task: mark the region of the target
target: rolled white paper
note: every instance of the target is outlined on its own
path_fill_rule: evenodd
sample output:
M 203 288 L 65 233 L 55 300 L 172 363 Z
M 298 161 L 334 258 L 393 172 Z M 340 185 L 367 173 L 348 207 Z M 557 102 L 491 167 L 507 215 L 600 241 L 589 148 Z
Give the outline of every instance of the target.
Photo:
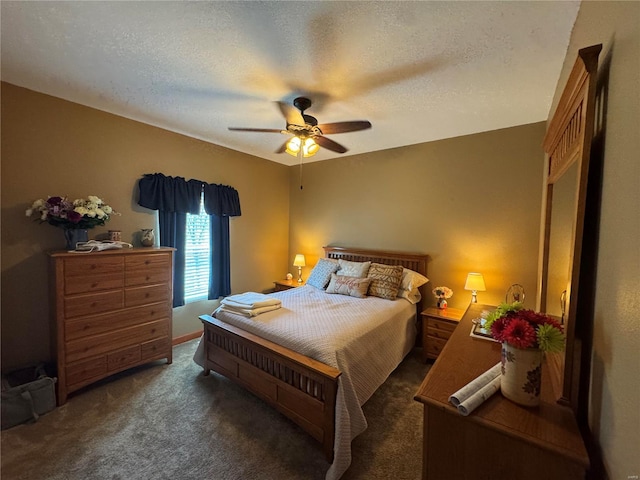
M 500 387 L 501 363 L 498 363 L 492 367 L 481 375 L 468 383 L 466 385 L 449 397 L 449 401 L 457 408 L 466 400 L 470 398 L 475 394 L 480 392 L 483 388 L 493 384 L 494 380 L 498 378 L 498 389 Z M 479 403 L 481 403 L 488 398 L 491 394 L 484 399 Z M 479 404 L 474 407 L 475 409 Z
M 457 406 L 459 412 L 464 416 L 468 415 L 491 396 L 500 389 L 501 377 L 499 376 L 463 402 Z

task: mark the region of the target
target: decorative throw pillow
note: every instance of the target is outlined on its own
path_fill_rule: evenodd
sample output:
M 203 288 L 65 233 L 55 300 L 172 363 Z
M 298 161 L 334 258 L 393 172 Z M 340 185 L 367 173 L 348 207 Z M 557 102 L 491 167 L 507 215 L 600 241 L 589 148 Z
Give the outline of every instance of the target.
M 401 283 L 403 271 L 403 267 L 399 265 L 394 266 L 375 263 L 372 263 L 369 269 L 368 278 L 372 278 L 368 293 L 369 295 L 392 300 L 396 298 L 398 293 L 399 287 Z
M 340 275 L 355 277 L 366 277 L 371 264 L 371 261 L 363 262 L 356 262 L 339 259 L 339 264 L 340 268 L 336 273 Z
M 330 280 L 331 274 L 337 271 L 340 265 L 335 260 L 320 258 L 312 270 L 305 284 L 313 286 L 316 288 L 324 290 Z
M 327 293 L 334 294 L 338 294 L 350 296 L 358 298 L 365 298 L 371 281 L 372 280 L 368 278 L 340 275 L 332 273 L 330 282 L 326 290 Z

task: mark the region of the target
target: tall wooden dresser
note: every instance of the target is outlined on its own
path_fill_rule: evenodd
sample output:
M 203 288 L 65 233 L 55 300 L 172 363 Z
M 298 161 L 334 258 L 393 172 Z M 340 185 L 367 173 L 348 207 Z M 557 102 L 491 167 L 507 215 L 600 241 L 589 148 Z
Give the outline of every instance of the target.
M 57 399 L 59 406 L 66 402 L 68 394 L 105 377 L 128 368 L 167 357 L 167 363 L 172 363 L 172 302 L 173 248 L 140 248 L 81 253 L 63 251 L 50 253 L 53 332 L 52 337 L 57 364 Z

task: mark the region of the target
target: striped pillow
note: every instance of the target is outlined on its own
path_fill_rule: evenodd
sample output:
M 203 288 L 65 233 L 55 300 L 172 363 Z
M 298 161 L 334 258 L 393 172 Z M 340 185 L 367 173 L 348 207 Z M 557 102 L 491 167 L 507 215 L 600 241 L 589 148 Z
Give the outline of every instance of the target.
M 368 276 L 371 280 L 368 293 L 369 295 L 387 299 L 394 300 L 397 296 L 402 279 L 403 271 L 403 267 L 399 265 L 394 266 L 375 263 L 372 263 L 368 272 Z

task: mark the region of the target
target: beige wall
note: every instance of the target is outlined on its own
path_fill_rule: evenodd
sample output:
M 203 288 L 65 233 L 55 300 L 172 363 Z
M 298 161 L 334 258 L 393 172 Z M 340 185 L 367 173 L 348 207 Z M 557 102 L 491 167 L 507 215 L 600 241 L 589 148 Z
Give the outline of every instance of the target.
M 602 43 L 604 48 L 600 55 L 600 80 L 606 84 L 606 104 L 601 215 L 597 265 L 594 336 L 589 415 L 590 428 L 601 447 L 608 476 L 612 479 L 636 478 L 640 473 L 640 377 L 638 371 L 640 364 L 640 323 L 638 315 L 640 308 L 640 215 L 637 211 L 640 207 L 640 131 L 638 125 L 640 118 L 640 2 L 603 2 L 587 1 L 582 2 L 555 95 L 554 106 L 558 100 L 580 48 Z
M 269 289 L 276 278 L 281 278 L 288 264 L 289 170 L 285 166 L 28 90 L 2 82 L 2 231 L 1 238 L 2 272 L 2 369 L 49 358 L 49 319 L 46 250 L 64 248 L 63 231 L 46 224 L 41 225 L 25 217 L 25 210 L 33 200 L 51 195 L 67 195 L 72 198 L 98 195 L 123 215 L 114 217 L 107 225 L 90 231 L 90 239 L 110 229 L 122 229 L 124 240 L 130 242 L 141 228 L 155 227 L 157 214 L 136 204 L 137 180 L 145 173 L 161 173 L 229 185 L 238 189 L 243 216 L 230 219 L 233 292 Z M 174 338 L 202 329 L 197 315 L 211 312 L 215 302 L 199 302 L 174 310 Z
M 543 173 L 543 152 L 541 147 L 545 122 L 534 124 L 389 150 L 303 165 L 303 190 L 299 187 L 299 167 L 292 167 L 291 181 L 290 259 L 297 253 L 305 253 L 308 265 L 303 272 L 305 279 L 326 245 L 346 246 L 427 253 L 432 258 L 428 267 L 431 289 L 443 284 L 455 291 L 449 302 L 450 306 L 465 308 L 472 296 L 463 287 L 468 272 L 479 271 L 485 275 L 487 292 L 479 293 L 479 303 L 496 304 L 504 300 L 506 290 L 513 282 L 525 286 L 527 306 L 535 306 L 541 196 L 540 183 Z M 429 297 L 426 304 L 434 304 L 434 297 Z

